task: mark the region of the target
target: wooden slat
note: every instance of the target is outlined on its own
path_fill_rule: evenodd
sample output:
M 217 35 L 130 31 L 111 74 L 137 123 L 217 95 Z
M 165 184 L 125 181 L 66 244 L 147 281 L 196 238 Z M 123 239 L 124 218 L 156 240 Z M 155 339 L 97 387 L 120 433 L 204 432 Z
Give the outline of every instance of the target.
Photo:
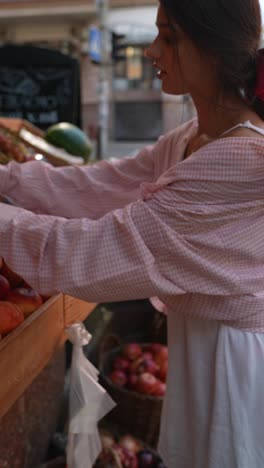
M 24 127 L 28 130 L 35 134 L 35 135 L 42 136 L 44 135 L 44 132 L 29 122 L 28 121 L 16 118 L 0 117 L 0 124 L 1 124 L 7 127 L 11 130 L 18 133 L 22 127 Z
M 89 303 L 82 300 L 71 297 L 72 296 L 64 295 L 64 314 L 65 328 L 73 324 L 73 323 L 82 322 L 86 319 L 95 308 L 97 304 L 93 303 Z
M 24 138 L 20 131 L 21 129 L 25 129 L 33 135 L 42 138 L 44 137 L 44 132 L 40 129 L 29 122 L 22 119 L 2 117 L 0 115 L 0 123 L 9 129 L 17 134 L 23 144 L 24 143 L 28 148 L 32 148 L 36 153 L 41 153 L 52 165 L 57 166 L 62 166 L 76 164 L 81 165 L 83 162 L 82 158 L 75 158 L 77 162 L 74 162 L 74 156 L 69 154 L 69 157 L 63 155 L 59 156 L 54 152 L 52 150 L 52 145 L 49 145 L 47 149 L 45 149 L 37 142 Z M 58 150 L 58 148 L 55 149 Z
M 0 343 L 0 418 L 6 413 L 46 365 L 53 355 L 57 347 L 62 343 L 62 339 L 64 327 L 63 300 L 63 296 L 60 295 L 50 299 L 33 314 L 20 326 Z
M 58 347 L 62 346 L 66 339 L 65 328 L 76 322 L 82 322 L 95 308 L 96 304 L 90 303 L 68 296 L 61 295 L 52 298 L 47 301 L 23 323 L 9 335 L 0 342 L 0 418 L 7 412 L 47 364 Z

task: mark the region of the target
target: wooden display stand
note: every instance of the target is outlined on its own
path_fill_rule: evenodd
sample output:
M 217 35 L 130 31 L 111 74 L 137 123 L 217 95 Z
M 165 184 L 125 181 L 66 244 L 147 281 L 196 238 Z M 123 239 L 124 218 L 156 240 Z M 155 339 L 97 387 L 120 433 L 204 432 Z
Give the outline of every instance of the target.
M 67 296 L 61 294 L 48 300 L 20 326 L 0 342 L 0 418 L 5 414 L 47 364 L 58 348 L 61 347 L 66 339 L 65 330 L 70 324 L 83 321 L 95 307 L 95 304 L 90 304 L 80 300 Z M 23 127 L 36 136 L 43 137 L 44 133 L 37 127 L 22 119 L 0 117 L 0 123 L 18 134 Z M 63 161 L 58 159 L 50 153 L 44 154 L 53 165 L 64 165 Z
M 32 456 L 36 463 L 41 461 L 41 457 L 48 445 L 50 435 L 49 431 L 53 426 L 57 416 L 58 402 L 63 389 L 64 373 L 64 357 L 63 346 L 67 338 L 65 329 L 74 323 L 83 322 L 94 309 L 96 305 L 62 294 L 49 299 L 36 311 L 11 333 L 0 341 L 0 466 L 12 466 L 18 468 L 31 468 L 32 464 L 30 453 L 35 449 L 36 454 Z M 18 134 L 23 127 L 37 137 L 43 137 L 43 132 L 28 122 L 20 119 L 0 118 L 0 123 Z M 44 156 L 55 166 L 61 166 L 70 163 L 49 153 Z M 43 434 L 37 438 L 34 435 L 43 429 Z M 32 149 L 38 150 L 31 145 Z
M 63 345 L 67 338 L 64 330 L 73 323 L 82 322 L 92 311 L 95 308 L 96 304 L 89 303 L 67 296 L 61 294 L 46 301 L 42 306 L 11 333 L 0 342 L 0 418 L 6 413 L 48 363 L 54 354 Z
M 0 124 L 6 127 L 10 130 L 16 133 L 22 142 L 28 147 L 32 149 L 37 153 L 41 153 L 53 166 L 78 165 L 83 164 L 83 159 L 79 157 L 73 156 L 63 150 L 52 145 L 48 144 L 44 140 L 44 132 L 40 129 L 29 122 L 28 121 L 16 118 L 12 118 L 0 117 Z M 27 131 L 28 135 L 31 135 L 31 137 L 38 137 L 34 140 L 23 137 L 23 130 Z
M 67 337 L 65 329 L 74 323 L 81 322 L 92 312 L 96 305 L 61 294 L 47 300 L 43 305 L 0 342 L 0 467 L 29 468 L 40 465 L 47 453 L 51 437 L 56 429 L 64 396 L 65 360 L 65 352 L 63 345 Z

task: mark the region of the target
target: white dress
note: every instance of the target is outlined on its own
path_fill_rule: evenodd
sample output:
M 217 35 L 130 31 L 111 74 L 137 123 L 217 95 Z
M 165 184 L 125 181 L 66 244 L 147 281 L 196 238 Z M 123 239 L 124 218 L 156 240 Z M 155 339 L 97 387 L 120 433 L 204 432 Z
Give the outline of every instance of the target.
M 165 463 L 170 468 L 264 468 L 264 334 L 244 331 L 227 326 L 216 320 L 205 320 L 189 317 L 182 311 L 167 311 L 168 323 L 169 366 L 166 399 L 164 403 L 159 448 Z M 263 130 L 257 128 L 249 122 L 236 126 L 249 128 L 263 134 Z
M 264 334 L 247 332 L 232 328 L 215 321 L 208 321 L 187 317 L 184 313 L 168 312 L 169 349 L 168 393 L 164 405 L 159 450 L 168 468 L 264 468 Z
M 157 296 L 168 310 L 169 346 L 169 366 L 167 392 L 163 413 L 160 442 L 160 451 L 168 468 L 264 468 L 264 297 L 264 139 L 258 136 L 221 138 L 206 145 L 182 161 L 186 145 L 197 131 L 196 122 L 190 122 L 161 138 L 153 148 L 146 148 L 136 157 L 118 161 L 114 164 L 104 161 L 93 166 L 56 168 L 41 163 L 11 164 L 0 168 L 0 191 L 28 210 L 11 207 L 9 217 L 3 214 L 4 208 L 0 207 L 0 253 L 12 269 L 43 294 L 51 295 L 62 292 L 93 302 L 107 302 L 138 299 Z

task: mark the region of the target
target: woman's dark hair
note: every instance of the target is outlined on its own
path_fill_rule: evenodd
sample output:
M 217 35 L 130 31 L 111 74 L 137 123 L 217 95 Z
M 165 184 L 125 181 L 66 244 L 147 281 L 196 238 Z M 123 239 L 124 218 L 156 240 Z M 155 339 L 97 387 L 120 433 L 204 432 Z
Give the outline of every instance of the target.
M 259 115 L 264 119 L 264 104 L 253 97 L 256 79 L 256 59 L 257 51 L 260 45 L 261 31 L 261 16 L 259 0 L 160 0 L 171 22 L 175 21 L 196 44 L 200 48 L 218 60 L 220 71 L 220 77 L 224 88 L 233 90 L 237 92 L 242 92 Z

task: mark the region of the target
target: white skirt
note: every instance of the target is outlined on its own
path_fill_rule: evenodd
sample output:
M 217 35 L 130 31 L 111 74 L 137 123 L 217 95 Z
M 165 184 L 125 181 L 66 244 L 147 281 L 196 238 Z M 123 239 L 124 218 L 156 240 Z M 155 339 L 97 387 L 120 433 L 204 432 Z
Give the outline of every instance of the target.
M 224 325 L 219 322 L 189 318 L 184 314 L 176 312 L 168 312 L 169 367 L 166 398 L 164 402 L 159 445 L 159 451 L 167 467 L 172 468 L 264 468 L 264 334 L 246 332 Z

